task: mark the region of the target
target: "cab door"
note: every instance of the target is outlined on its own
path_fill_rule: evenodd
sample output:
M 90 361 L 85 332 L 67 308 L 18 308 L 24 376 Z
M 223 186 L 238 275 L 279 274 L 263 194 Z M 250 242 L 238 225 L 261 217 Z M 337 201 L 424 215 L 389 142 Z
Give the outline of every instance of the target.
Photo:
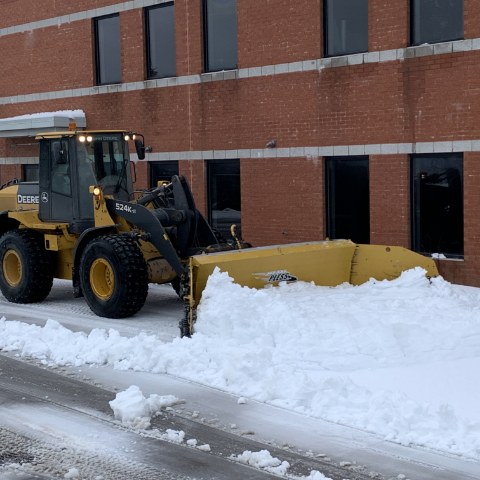
M 41 140 L 40 151 L 40 173 L 39 177 L 40 191 L 39 217 L 44 221 L 56 221 L 68 223 L 72 222 L 73 215 L 72 208 L 72 188 L 70 148 L 70 143 L 68 138 L 60 138 L 56 139 L 47 139 Z

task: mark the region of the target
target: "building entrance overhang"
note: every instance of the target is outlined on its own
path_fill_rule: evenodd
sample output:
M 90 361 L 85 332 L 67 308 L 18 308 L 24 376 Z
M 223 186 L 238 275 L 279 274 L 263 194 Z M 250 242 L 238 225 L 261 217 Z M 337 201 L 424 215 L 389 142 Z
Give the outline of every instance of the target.
M 63 111 L 36 113 L 0 119 L 0 138 L 27 137 L 34 137 L 38 134 L 43 132 L 68 130 L 70 126 L 74 123 L 76 124 L 76 129 L 81 129 L 86 127 L 86 120 L 85 113 L 81 110 L 68 110 Z

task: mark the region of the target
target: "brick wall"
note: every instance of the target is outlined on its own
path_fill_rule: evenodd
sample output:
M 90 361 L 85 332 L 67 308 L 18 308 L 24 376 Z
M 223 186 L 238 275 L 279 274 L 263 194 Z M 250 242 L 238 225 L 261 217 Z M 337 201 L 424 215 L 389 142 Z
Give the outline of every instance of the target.
M 17 178 L 20 179 L 22 175 L 22 169 L 21 165 L 15 164 L 9 165 L 2 165 L 2 168 L 0 170 L 0 184 L 3 184 Z
M 464 0 L 464 35 L 466 39 L 472 38 L 476 38 L 480 37 L 480 9 L 477 0 Z
M 2 55 L 2 74 L 0 78 L 0 88 L 1 96 L 5 96 L 66 89 L 90 86 L 93 84 L 93 77 L 91 20 L 85 20 L 63 25 L 59 28 L 44 28 L 0 37 L 0 51 L 10 53 Z M 4 113 L 0 110 L 1 117 L 5 117 Z
M 54 16 L 61 16 L 102 7 L 123 2 L 108 0 L 77 0 L 73 2 L 70 0 L 37 0 L 28 3 L 28 7 L 26 7 L 25 0 L 2 0 L 2 14 L 0 17 L 0 28 L 5 28 L 10 26 L 24 24 L 50 18 Z
M 298 74 L 276 75 L 266 82 L 263 77 L 234 81 L 215 82 L 170 88 L 152 89 L 121 93 L 6 105 L 0 105 L 0 117 L 6 117 L 34 112 L 79 108 L 86 112 L 89 128 L 135 128 L 143 131 L 156 151 L 172 151 L 244 148 L 263 148 L 267 140 L 273 137 L 277 138 L 279 147 L 391 143 L 437 140 L 460 140 L 480 137 L 480 98 L 477 94 L 477 80 L 480 76 L 480 51 L 467 54 L 445 55 L 424 60 L 414 59 L 402 62 L 392 62 Z M 6 88 L 11 94 L 16 86 L 13 77 L 6 75 L 3 82 L 10 84 Z M 47 83 L 46 90 L 54 88 L 54 83 Z M 32 82 L 41 82 L 39 74 Z
M 197 209 L 205 216 L 207 216 L 207 205 L 206 176 L 205 165 L 203 161 L 190 161 L 184 160 L 179 162 L 179 173 L 185 176 L 194 194 L 194 199 Z
M 464 261 L 456 262 L 449 261 L 439 262 L 441 273 L 448 279 L 457 283 L 480 286 L 480 224 L 479 220 L 480 204 L 480 153 L 466 153 L 464 156 L 464 235 L 465 239 L 464 250 Z
M 369 0 L 369 51 L 375 51 L 406 47 L 409 45 L 409 1 Z
M 242 234 L 245 240 L 257 246 L 263 245 L 288 243 L 309 240 L 321 240 L 325 239 L 324 222 L 325 211 L 324 200 L 324 168 L 322 159 L 316 158 L 292 158 L 288 159 L 242 159 L 240 168 L 242 179 L 241 187 L 242 207 Z
M 137 40 L 143 38 L 144 26 L 144 17 L 142 9 L 137 9 L 129 11 L 122 12 L 120 24 L 121 48 L 122 76 L 122 82 L 132 82 L 141 79 L 145 76 L 145 49 L 143 43 Z
M 150 184 L 149 179 L 149 174 L 148 163 L 143 161 L 139 161 L 135 163 L 136 188 L 140 189 L 144 188 L 148 188 Z
M 155 155 L 164 152 L 212 152 L 204 157 L 214 158 L 214 151 L 249 149 L 264 149 L 267 141 L 275 137 L 278 148 L 413 143 L 480 139 L 480 50 L 366 63 L 307 71 L 218 81 L 200 75 L 203 71 L 202 0 L 175 0 L 177 76 L 199 75 L 196 84 L 148 89 L 149 82 L 123 93 L 96 94 L 38 101 L 0 103 L 0 118 L 45 111 L 83 109 L 90 129 L 129 128 L 143 132 Z M 256 245 L 320 239 L 325 237 L 324 169 L 322 157 L 297 157 L 293 152 L 290 158 L 241 158 L 242 228 L 244 238 Z M 0 37 L 0 48 L 3 53 L 0 97 L 94 87 L 93 19 L 89 18 Z M 318 59 L 323 56 L 323 0 L 238 0 L 238 60 L 241 70 Z M 371 242 L 410 246 L 409 156 L 405 154 L 370 155 Z M 480 199 L 478 192 L 480 153 L 465 153 L 465 261 L 439 261 L 443 274 L 456 282 L 480 284 L 477 222 Z M 369 0 L 369 52 L 378 52 L 409 46 L 409 0 Z M 0 28 L 125 2 L 109 0 L 37 0 L 25 10 L 23 0 L 5 0 L 0 21 Z M 123 83 L 144 82 L 145 76 L 144 21 L 142 8 L 120 11 Z M 198 208 L 206 214 L 207 199 L 204 161 L 181 159 L 180 170 L 191 182 Z M 476 0 L 465 0 L 465 39 L 480 39 L 480 6 Z M 13 149 L 12 144 L 0 138 L 0 157 L 32 157 L 32 148 Z M 141 189 L 149 185 L 147 161 L 136 163 L 138 185 Z M 0 180 L 5 181 L 20 174 L 20 166 L 1 165 Z
M 408 155 L 371 155 L 369 159 L 370 205 L 370 227 L 371 233 L 370 240 L 372 244 L 385 244 L 396 245 L 410 248 L 410 217 L 409 178 L 410 172 Z
M 477 80 L 480 76 L 480 51 L 474 51 L 300 73 L 136 91 L 122 94 L 87 96 L 55 101 L 0 105 L 0 117 L 61 108 L 81 108 L 85 110 L 90 128 L 134 126 L 143 131 L 157 151 L 262 148 L 269 138 L 276 137 L 280 146 L 370 144 L 472 138 L 480 137 L 480 98 L 477 94 Z M 3 56 L 0 89 L 3 96 L 93 86 L 92 20 L 84 20 L 24 33 L 0 37 L 0 50 L 16 54 Z M 302 0 L 303 8 L 290 1 L 261 2 L 239 1 L 239 29 L 246 31 L 239 35 L 239 62 L 251 66 L 320 57 L 321 35 L 319 1 Z M 177 2 L 176 17 L 180 37 L 178 57 L 179 74 L 202 71 L 202 55 L 200 1 Z M 124 82 L 142 81 L 144 77 L 143 15 L 141 8 L 120 13 L 121 24 L 123 75 Z M 391 2 L 374 0 L 370 9 L 372 49 L 403 47 L 406 41 L 405 28 L 407 8 L 392 10 Z M 269 13 L 274 18 L 290 18 L 293 26 L 282 30 L 273 22 L 266 22 L 264 30 L 256 27 L 256 18 L 268 18 Z M 273 30 L 288 40 L 288 46 L 276 42 Z M 305 25 L 301 36 L 297 34 L 300 22 Z
M 321 0 L 297 0 L 293 2 L 289 0 L 243 0 L 238 3 L 238 57 L 239 67 L 252 66 L 260 66 L 311 59 L 320 58 L 322 54 L 321 7 Z

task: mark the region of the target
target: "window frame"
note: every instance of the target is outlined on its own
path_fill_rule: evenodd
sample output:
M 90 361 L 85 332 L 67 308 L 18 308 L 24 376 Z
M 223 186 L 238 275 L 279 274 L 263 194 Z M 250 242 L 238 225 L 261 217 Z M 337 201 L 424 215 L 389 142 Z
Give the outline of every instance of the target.
M 160 177 L 160 181 L 164 181 L 162 177 L 164 177 L 165 181 L 170 180 L 173 175 L 179 175 L 179 160 L 172 160 L 168 161 L 149 161 L 149 180 L 150 188 L 154 188 L 158 187 L 158 183 L 154 182 Z M 171 174 L 163 174 L 163 173 L 159 175 L 156 171 L 158 167 L 164 167 L 164 171 L 171 170 Z M 158 169 L 161 170 L 161 168 Z
M 118 13 L 111 14 L 97 17 L 93 18 L 94 42 L 95 68 L 95 81 L 97 86 L 107 85 L 118 84 L 122 83 L 122 69 L 121 46 L 120 14 Z M 119 62 L 118 66 L 119 70 L 119 76 L 118 80 L 112 81 L 107 80 L 103 81 L 101 77 L 102 69 L 100 65 L 101 59 L 100 43 L 99 32 L 99 24 L 102 20 L 106 20 L 115 17 L 118 19 L 118 30 L 119 36 L 118 41 L 119 51 L 118 49 Z
M 448 153 L 410 154 L 410 178 L 411 230 L 411 246 L 412 250 L 427 256 L 435 254 L 444 254 L 446 258 L 457 259 L 463 259 L 465 251 L 465 235 L 464 231 L 465 225 L 465 199 L 464 176 L 464 154 L 461 152 L 452 152 Z M 446 251 L 436 251 L 428 252 L 421 248 L 422 242 L 421 211 L 421 199 L 419 199 L 421 194 L 419 185 L 415 175 L 417 170 L 414 164 L 416 159 L 427 158 L 432 158 L 439 159 L 456 158 L 461 161 L 459 166 L 461 170 L 460 183 L 460 194 L 461 226 L 458 233 L 460 233 L 459 243 L 461 243 L 461 252 L 453 253 Z M 429 211 L 426 217 L 430 218 L 434 215 Z M 434 203 L 438 204 L 438 201 Z
M 234 222 L 237 226 L 237 234 L 241 239 L 242 215 L 241 175 L 241 161 L 237 158 L 232 158 L 228 159 L 214 159 L 206 161 L 206 176 L 207 180 L 206 184 L 208 221 L 212 228 L 226 238 L 230 238 L 230 223 L 220 226 L 218 221 L 214 220 L 214 211 L 219 212 L 224 212 L 228 209 L 239 213 L 239 220 Z M 221 176 L 238 176 L 238 198 L 235 198 L 233 204 L 238 204 L 238 210 L 225 207 L 217 209 L 213 209 L 213 201 L 223 200 L 223 203 L 227 203 L 232 204 L 232 202 L 224 200 L 226 198 L 218 198 L 218 193 L 214 177 Z M 229 192 L 233 191 L 230 187 Z
M 371 207 L 370 194 L 370 157 L 367 155 L 346 155 L 342 156 L 327 156 L 324 160 L 324 179 L 325 186 L 324 199 L 325 225 L 328 238 L 347 238 L 351 239 L 357 243 L 369 244 L 371 240 L 371 218 L 370 211 Z M 342 179 L 342 173 L 345 171 L 346 163 L 352 165 L 352 161 L 355 166 L 364 170 L 365 176 L 360 178 L 366 179 L 366 190 L 360 192 L 361 188 L 354 192 L 352 192 L 361 196 L 354 199 L 366 200 L 366 204 L 359 201 L 351 201 L 350 196 L 347 202 L 345 195 L 339 195 L 342 200 L 358 209 L 362 207 L 366 207 L 364 211 L 358 211 L 356 212 L 364 215 L 354 215 L 358 222 L 348 222 L 349 226 L 349 235 L 343 235 L 342 230 L 345 230 L 345 221 L 340 219 L 337 214 L 338 210 L 337 199 L 337 189 L 345 190 L 345 186 L 337 182 Z M 349 207 L 348 217 L 352 218 L 353 209 Z M 362 187 L 362 186 L 356 178 L 355 185 Z M 363 220 L 367 223 L 363 224 L 359 220 Z
M 208 21 L 208 4 L 209 0 L 202 0 L 203 18 L 203 36 L 204 66 L 203 64 L 204 73 L 211 73 L 221 71 L 238 69 L 238 13 L 237 0 L 233 0 L 235 3 L 235 61 L 233 65 L 224 65 L 223 67 L 213 66 L 210 65 L 210 43 L 208 39 L 209 34 Z
M 329 0 L 324 0 L 323 5 L 323 38 L 324 44 L 323 46 L 324 56 L 328 58 L 331 57 L 342 56 L 369 52 L 369 27 L 368 16 L 369 4 L 368 0 L 363 0 L 366 2 L 367 14 L 366 37 L 366 49 L 348 50 L 348 49 L 341 53 L 330 53 L 329 50 L 330 43 L 329 38 L 331 28 L 329 25 Z
M 176 76 L 176 44 L 175 21 L 175 3 L 173 1 L 163 3 L 146 7 L 145 6 L 144 13 L 145 43 L 145 62 L 146 78 L 149 79 L 171 78 Z M 154 10 L 158 10 L 170 7 L 173 9 L 173 45 L 174 69 L 173 73 L 152 75 L 152 70 L 151 65 L 152 61 L 151 56 L 151 38 L 150 17 L 150 13 Z
M 70 147 L 68 139 L 62 138 L 57 139 L 53 139 L 50 144 L 51 166 L 50 174 L 51 176 L 51 190 L 52 194 L 57 194 L 66 197 L 72 198 L 73 194 L 71 175 L 71 157 L 69 154 Z M 57 158 L 56 153 L 62 154 L 62 156 Z M 58 161 L 61 157 L 62 161 Z
M 22 177 L 23 181 L 28 182 L 38 182 L 39 180 L 39 163 L 36 163 L 32 164 L 22 164 Z
M 465 16 L 464 0 L 460 0 L 462 9 L 462 32 L 461 36 L 457 37 L 446 38 L 437 40 L 419 38 L 418 41 L 415 39 L 416 33 L 415 35 L 416 24 L 415 20 L 416 14 L 416 9 L 420 6 L 418 5 L 421 0 L 410 0 L 410 46 L 418 46 L 426 43 L 429 44 L 433 44 L 452 41 L 460 40 L 464 39 L 465 31 L 465 23 L 464 14 Z

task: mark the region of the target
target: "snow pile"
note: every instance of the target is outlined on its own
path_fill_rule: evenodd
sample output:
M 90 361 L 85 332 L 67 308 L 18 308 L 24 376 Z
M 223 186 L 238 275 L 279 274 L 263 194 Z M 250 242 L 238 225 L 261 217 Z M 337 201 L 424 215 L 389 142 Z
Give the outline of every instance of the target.
M 179 399 L 172 395 L 161 396 L 156 394 L 149 395 L 149 399 L 145 398 L 139 387 L 132 385 L 126 390 L 118 393 L 115 399 L 109 402 L 114 414 L 115 419 L 120 420 L 123 424 L 140 429 L 145 429 L 149 427 L 151 418 L 159 413 L 162 408 L 166 408 L 179 403 Z M 171 435 L 167 430 L 168 440 L 180 443 L 183 441 L 183 435 L 179 441 L 180 434 Z
M 246 450 L 239 455 L 230 455 L 230 459 L 261 470 L 294 480 L 331 480 L 331 478 L 327 477 L 318 471 L 313 469 L 307 477 L 299 477 L 290 475 L 288 472 L 290 465 L 286 460 L 282 461 L 275 457 L 267 450 L 261 450 L 257 452 L 251 452 L 250 450 Z
M 183 443 L 185 436 L 185 432 L 182 430 L 179 431 L 171 429 L 167 429 L 165 433 L 165 434 L 162 435 L 162 439 L 166 440 L 167 441 L 180 444 L 181 443 Z
M 302 477 L 302 479 L 300 480 L 331 480 L 330 477 L 327 477 L 320 472 L 315 470 L 313 471 L 311 471 L 310 475 L 307 477 Z
M 74 479 L 79 477 L 80 475 L 78 469 L 74 468 L 70 468 L 69 470 L 64 476 L 65 479 Z
M 290 465 L 287 461 L 281 461 L 277 458 L 272 456 L 268 450 L 262 450 L 258 452 L 245 451 L 239 455 L 232 455 L 230 458 L 244 464 L 273 473 L 278 475 L 285 476 Z
M 170 374 L 233 393 L 246 399 L 254 399 L 307 415 L 365 430 L 402 444 L 416 444 L 480 460 L 480 384 L 477 377 L 480 370 L 480 290 L 452 285 L 439 277 L 429 282 L 422 269 L 412 269 L 393 281 L 372 281 L 360 286 L 319 287 L 300 282 L 259 290 L 239 286 L 225 273 L 217 271 L 210 277 L 199 308 L 196 332 L 191 339 L 176 338 L 170 343 L 164 343 L 154 336 L 143 334 L 130 338 L 121 337 L 117 331 L 95 329 L 88 334 L 71 332 L 50 319 L 43 328 L 18 322 L 0 320 L 0 348 L 43 359 L 45 363 L 62 365 L 105 364 L 115 368 Z M 148 417 L 144 400 L 139 400 L 139 418 Z
M 151 394 L 147 399 L 138 386 L 132 385 L 127 390 L 117 393 L 115 399 L 109 402 L 109 404 L 113 411 L 115 419 L 119 420 L 124 425 L 137 429 L 146 429 L 150 427 L 152 418 L 160 414 L 161 409 L 167 409 L 182 402 L 178 398 L 172 395 L 163 395 Z M 159 437 L 166 441 L 179 444 L 183 443 L 185 439 L 185 432 L 181 430 L 168 429 Z M 203 445 L 197 446 L 197 439 L 187 439 L 187 446 L 195 447 L 201 450 L 210 451 L 210 445 Z
M 263 450 L 256 452 L 248 451 L 248 450 L 238 455 L 231 455 L 229 458 L 244 464 L 281 476 L 296 480 L 332 480 L 316 470 L 311 471 L 308 477 L 304 476 L 300 477 L 293 476 L 287 473 L 290 465 L 287 461 L 282 461 L 275 457 L 272 457 L 271 453 L 267 450 Z

